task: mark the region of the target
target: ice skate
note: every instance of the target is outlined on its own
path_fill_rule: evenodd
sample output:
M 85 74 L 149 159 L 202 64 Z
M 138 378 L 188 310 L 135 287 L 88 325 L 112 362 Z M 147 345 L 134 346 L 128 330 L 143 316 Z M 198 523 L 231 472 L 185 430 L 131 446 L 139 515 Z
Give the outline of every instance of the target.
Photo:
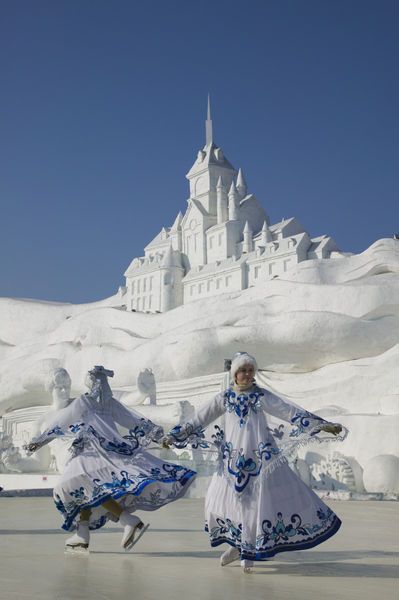
M 225 566 L 239 559 L 240 557 L 240 552 L 238 548 L 230 546 L 221 556 L 220 559 L 220 564 L 221 566 Z
M 90 538 L 89 525 L 88 521 L 82 521 L 78 523 L 77 530 L 73 535 L 66 540 L 65 545 L 65 552 L 73 554 L 89 554 L 89 542 Z
M 253 561 L 245 559 L 243 560 L 241 560 L 241 567 L 244 573 L 252 573 Z
M 149 523 L 145 525 L 137 516 L 131 514 L 126 511 L 123 511 L 120 516 L 119 520 L 121 524 L 124 528 L 121 545 L 128 552 L 138 541 L 149 527 Z

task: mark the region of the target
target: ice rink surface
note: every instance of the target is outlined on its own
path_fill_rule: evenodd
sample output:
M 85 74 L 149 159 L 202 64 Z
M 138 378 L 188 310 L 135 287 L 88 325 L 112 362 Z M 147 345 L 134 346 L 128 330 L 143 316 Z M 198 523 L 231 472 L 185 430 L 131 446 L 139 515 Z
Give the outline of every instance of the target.
M 399 596 L 399 502 L 328 502 L 343 521 L 343 526 L 336 536 L 312 550 L 279 554 L 272 562 L 256 563 L 253 574 L 243 574 L 237 562 L 223 568 L 219 566 L 219 557 L 225 546 L 211 548 L 203 528 L 203 500 L 181 500 L 153 513 L 140 513 L 152 526 L 129 554 L 120 549 L 121 530 L 113 524 L 93 533 L 88 557 L 64 555 L 63 546 L 67 535 L 59 527 L 60 522 L 51 498 L 0 498 L 0 600 L 116 600 L 120 599 L 151 600 L 239 599 L 244 600 L 308 600 L 318 597 L 322 600 L 396 600 Z

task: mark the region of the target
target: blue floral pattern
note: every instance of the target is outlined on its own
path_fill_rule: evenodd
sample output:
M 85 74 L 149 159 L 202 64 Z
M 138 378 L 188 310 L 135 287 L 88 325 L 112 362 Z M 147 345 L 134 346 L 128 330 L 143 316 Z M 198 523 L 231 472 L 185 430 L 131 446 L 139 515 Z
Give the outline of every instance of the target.
M 173 444 L 176 448 L 181 449 L 190 446 L 194 449 L 201 448 L 209 448 L 210 444 L 205 439 L 204 429 L 201 426 L 194 428 L 191 423 L 186 423 L 184 426 L 178 425 L 172 428 L 167 435 L 173 438 Z
M 295 413 L 295 414 L 291 419 L 291 423 L 296 426 L 290 432 L 290 437 L 298 437 L 303 434 L 309 432 L 309 436 L 313 436 L 320 432 L 320 428 L 316 426 L 326 422 L 322 418 L 307 411 L 302 410 Z
M 129 429 L 129 435 L 123 436 L 124 439 L 129 440 L 132 445 L 136 448 L 140 446 L 147 446 L 153 441 L 158 441 L 162 437 L 164 433 L 163 428 L 155 425 L 149 420 L 144 418 L 141 418 L 138 425 L 131 429 Z
M 256 413 L 262 411 L 262 398 L 264 394 L 260 389 L 256 388 L 249 393 L 242 392 L 237 394 L 232 388 L 226 390 L 224 394 L 224 406 L 229 413 L 234 413 L 238 416 L 240 427 L 243 427 L 247 422 L 251 410 Z

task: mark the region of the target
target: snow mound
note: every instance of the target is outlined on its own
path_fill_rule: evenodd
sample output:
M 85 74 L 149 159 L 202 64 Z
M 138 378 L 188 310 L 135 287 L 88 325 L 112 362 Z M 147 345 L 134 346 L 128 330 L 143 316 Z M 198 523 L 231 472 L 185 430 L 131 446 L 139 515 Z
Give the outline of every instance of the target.
M 92 304 L 75 305 L 0 298 L 0 414 L 18 408 L 49 403 L 50 399 L 44 390 L 44 380 L 56 366 L 64 366 L 71 374 L 75 393 L 82 393 L 85 371 L 94 364 L 103 364 L 115 370 L 114 386 L 119 387 L 133 386 L 141 369 L 153 368 L 157 382 L 169 382 L 221 372 L 224 360 L 242 348 L 257 356 L 259 365 L 268 371 L 271 385 L 281 381 L 280 389 L 298 401 L 319 408 L 329 405 L 357 408 L 361 404 L 366 411 L 377 411 L 376 395 L 392 397 L 394 382 L 384 368 L 398 363 L 397 346 L 399 342 L 399 242 L 384 238 L 361 254 L 337 259 L 306 261 L 293 268 L 282 278 L 268 281 L 241 292 L 226 294 L 190 303 L 163 314 L 140 314 L 113 308 L 118 300 L 114 297 Z M 357 381 L 361 365 L 365 384 L 356 383 L 356 394 L 348 399 L 348 382 Z

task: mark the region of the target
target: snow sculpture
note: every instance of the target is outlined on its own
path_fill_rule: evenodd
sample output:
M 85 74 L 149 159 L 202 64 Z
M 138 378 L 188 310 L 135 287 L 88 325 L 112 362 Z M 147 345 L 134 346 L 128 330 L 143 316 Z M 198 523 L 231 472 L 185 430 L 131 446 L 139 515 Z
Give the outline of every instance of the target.
M 371 493 L 379 492 L 386 493 L 399 493 L 399 457 L 394 455 L 379 455 L 372 458 L 365 466 L 363 476 L 364 485 L 367 491 Z
M 145 396 L 143 404 L 148 405 L 156 405 L 156 386 L 155 377 L 152 370 L 147 367 L 138 374 L 136 382 L 139 392 Z
M 349 459 L 338 452 L 333 452 L 324 457 L 318 457 L 316 453 L 308 453 L 306 461 L 309 467 L 311 475 L 311 486 L 315 489 L 336 491 L 341 490 L 360 492 L 364 491 L 361 472 L 356 469 Z
M 47 390 L 51 392 L 53 401 L 48 411 L 41 417 L 36 422 L 32 433 L 32 437 L 36 436 L 46 429 L 53 419 L 55 413 L 69 405 L 74 400 L 70 398 L 71 386 L 71 379 L 65 368 L 57 368 L 50 375 L 46 383 Z M 28 462 L 36 463 L 36 471 L 48 471 L 61 472 L 63 469 L 68 458 L 68 444 L 62 439 L 56 439 L 50 446 L 46 446 L 38 451 L 35 456 L 30 458 Z M 27 471 L 32 469 L 23 469 Z
M 13 446 L 12 440 L 10 436 L 4 432 L 0 432 L 0 473 L 20 473 L 21 469 L 19 465 L 21 458 L 21 456 L 18 449 Z

